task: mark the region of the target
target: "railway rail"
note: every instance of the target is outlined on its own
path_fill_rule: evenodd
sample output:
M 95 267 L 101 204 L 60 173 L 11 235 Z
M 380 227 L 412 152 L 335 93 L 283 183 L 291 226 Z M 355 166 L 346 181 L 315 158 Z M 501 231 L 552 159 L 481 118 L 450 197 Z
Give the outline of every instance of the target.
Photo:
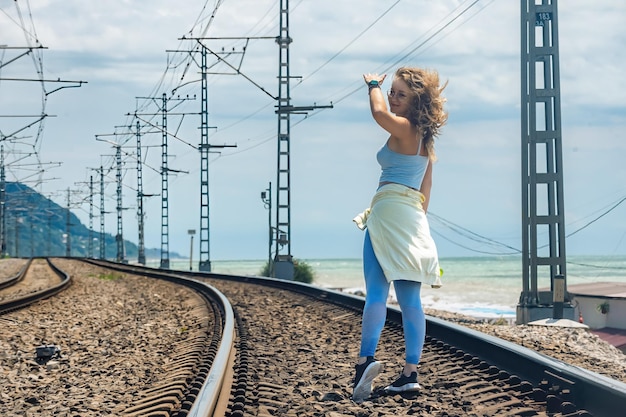
M 130 405 L 121 412 L 125 416 L 174 416 L 206 417 L 216 415 L 225 415 L 224 386 L 230 386 L 228 365 L 232 363 L 232 356 L 235 337 L 235 323 L 234 314 L 229 301 L 217 290 L 206 283 L 189 277 L 184 277 L 174 272 L 91 260 L 87 262 L 119 271 L 165 280 L 192 288 L 206 300 L 207 304 L 212 310 L 213 326 L 207 333 L 207 340 L 195 341 L 181 352 L 181 363 L 176 365 L 183 371 L 164 383 L 144 390 L 134 404 Z M 194 373 L 194 378 L 189 377 L 190 368 Z
M 55 266 L 49 259 L 38 258 L 28 260 L 18 274 L 3 281 L 0 285 L 0 314 L 20 308 L 54 295 L 66 289 L 71 283 L 71 277 Z M 16 288 L 23 284 L 26 289 Z
M 13 259 L 8 269 L 6 276 L 0 277 L 0 290 L 14 285 L 22 279 L 24 270 L 28 265 L 31 261 L 31 259 L 27 260 Z M 3 262 L 7 262 L 6 258 Z
M 303 323 L 294 323 L 284 310 L 301 310 L 303 320 L 313 320 L 313 311 L 321 311 L 322 320 L 314 325 L 352 333 L 346 342 L 356 346 L 364 298 L 305 284 L 268 278 L 176 271 L 169 272 L 208 283 L 222 291 L 234 306 L 234 313 L 237 320 L 237 336 L 229 335 L 228 340 L 235 337 L 234 352 L 220 360 L 233 362 L 234 376 L 223 379 L 231 383 L 220 387 L 222 398 L 229 392 L 225 415 L 234 416 L 259 415 L 307 415 L 307 408 L 293 403 L 299 400 L 306 403 L 316 399 L 323 402 L 350 403 L 352 364 L 356 352 L 351 350 L 347 356 L 337 355 L 346 363 L 343 381 L 330 382 L 326 393 L 314 390 L 307 393 L 304 388 L 306 377 L 294 382 L 282 375 L 281 366 L 297 367 L 299 362 L 317 358 L 314 351 L 327 345 L 330 351 L 334 346 L 328 331 L 313 336 L 313 340 L 326 336 L 326 341 L 320 345 L 309 339 L 301 344 Z M 452 408 L 464 415 L 487 415 L 618 416 L 626 403 L 626 384 L 564 363 L 519 346 L 430 316 L 427 320 L 427 339 L 420 369 L 420 376 L 427 380 L 421 384 L 437 399 L 433 400 L 405 395 L 404 411 L 395 409 L 394 413 L 426 415 L 446 415 L 447 406 L 442 408 L 441 401 L 453 401 Z M 389 363 L 402 357 L 402 341 L 401 314 L 398 308 L 388 307 L 388 322 L 383 337 L 381 351 L 390 350 Z M 367 408 L 378 412 L 397 402 L 377 387 Z M 264 305 L 263 297 L 288 300 L 285 305 Z M 284 344 L 291 344 L 295 358 L 279 357 L 288 351 Z M 260 365 L 277 359 L 278 365 L 262 371 Z M 149 268 L 114 265 L 128 270 L 154 271 Z M 422 405 L 432 414 L 419 414 Z M 258 304 L 266 314 L 262 323 Z M 290 300 L 294 293 L 301 297 Z M 229 368 L 221 363 L 221 369 Z
M 418 393 L 389 396 L 375 382 L 372 398 L 361 404 L 355 404 L 350 400 L 354 362 L 357 352 L 363 298 L 310 285 L 268 278 L 235 276 L 209 273 L 164 270 L 86 259 L 82 262 L 122 272 L 166 280 L 192 288 L 206 299 L 214 317 L 205 337 L 178 347 L 180 376 L 146 387 L 133 402 L 122 407 L 119 416 L 315 416 L 342 415 L 501 416 L 620 416 L 626 401 L 626 384 L 561 362 L 516 345 L 434 317 L 427 317 L 427 338 L 420 366 L 420 382 L 424 389 Z M 389 306 L 387 323 L 381 338 L 379 359 L 387 365 L 380 379 L 393 380 L 399 371 L 403 354 L 403 341 L 400 310 Z
M 131 404 L 121 404 L 113 411 L 113 415 L 138 416 L 209 416 L 219 412 L 219 400 L 225 378 L 228 374 L 227 366 L 234 339 L 234 318 L 228 300 L 219 292 L 206 283 L 162 271 L 153 271 L 99 263 L 107 269 L 169 281 L 190 288 L 205 301 L 202 307 L 193 314 L 200 319 L 192 325 L 200 329 L 193 337 L 175 346 L 177 359 L 167 364 L 164 380 L 146 386 L 129 386 L 136 393 Z M 18 274 L 5 281 L 10 282 L 3 291 L 7 292 L 21 283 L 31 283 L 1 299 L 0 314 L 7 314 L 56 295 L 72 284 L 72 277 L 61 269 L 50 259 L 30 259 Z M 36 348 L 36 362 L 40 365 L 46 365 L 50 359 L 60 357 L 61 349 L 55 345 L 41 345 Z M 73 341 L 86 346 L 98 346 L 108 341 L 100 339 L 96 340 L 81 340 Z M 0 395 L 0 414 L 9 417 L 14 410 L 3 408 L 4 401 Z M 18 368 L 12 371 L 0 360 L 0 372 L 21 372 Z M 25 398 L 26 402 L 39 403 L 34 397 Z M 0 359 L 6 358 L 6 352 L 0 351 Z M 58 314 L 58 320 L 63 321 L 65 314 Z M 7 321 L 16 324 L 8 315 Z M 98 348 L 92 354 L 102 351 Z M 111 413 L 102 411 L 107 415 Z

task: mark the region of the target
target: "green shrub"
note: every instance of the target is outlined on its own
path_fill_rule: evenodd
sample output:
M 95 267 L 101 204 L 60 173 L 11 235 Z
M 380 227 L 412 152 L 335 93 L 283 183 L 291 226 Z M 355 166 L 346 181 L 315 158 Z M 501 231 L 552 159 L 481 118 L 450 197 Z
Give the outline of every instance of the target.
M 306 283 L 313 283 L 314 277 L 314 272 L 311 266 L 305 262 L 293 258 L 294 268 L 294 281 Z M 269 262 L 266 262 L 263 267 L 259 274 L 261 276 L 270 277 L 270 266 Z
M 596 308 L 598 312 L 599 312 L 602 314 L 608 314 L 610 310 L 610 305 L 608 301 L 601 302 L 603 303 L 598 304 Z
M 311 266 L 305 262 L 294 259 L 294 280 L 298 282 L 309 283 L 313 283 L 314 277 L 314 272 Z
M 509 325 L 509 322 L 504 317 L 500 316 L 498 319 L 492 320 L 491 324 L 492 323 L 494 325 Z
M 259 273 L 260 276 L 269 277 L 270 275 L 270 263 L 271 262 L 267 261 Z
M 96 277 L 99 279 L 107 281 L 112 281 L 123 278 L 123 275 L 113 272 L 108 272 L 106 273 L 101 273 Z

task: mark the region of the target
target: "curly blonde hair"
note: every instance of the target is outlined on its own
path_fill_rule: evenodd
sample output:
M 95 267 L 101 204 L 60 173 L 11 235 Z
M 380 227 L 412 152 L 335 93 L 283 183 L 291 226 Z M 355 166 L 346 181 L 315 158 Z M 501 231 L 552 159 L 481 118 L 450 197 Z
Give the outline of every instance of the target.
M 420 128 L 423 133 L 423 145 L 425 146 L 429 159 L 436 160 L 436 156 L 434 146 L 434 138 L 440 134 L 440 130 L 447 120 L 448 114 L 443 107 L 446 99 L 441 95 L 447 84 L 440 85 L 439 76 L 437 72 L 433 70 L 411 67 L 400 67 L 395 73 L 395 77 L 404 81 L 408 86 L 412 94 L 411 103 L 411 108 L 407 117 L 409 121 Z

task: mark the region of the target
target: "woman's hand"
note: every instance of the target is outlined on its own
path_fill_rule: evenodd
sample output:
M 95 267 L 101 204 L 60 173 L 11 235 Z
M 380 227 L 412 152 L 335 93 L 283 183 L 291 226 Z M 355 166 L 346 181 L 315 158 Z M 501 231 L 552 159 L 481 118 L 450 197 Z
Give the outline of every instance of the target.
M 383 85 L 382 84 L 386 77 L 386 74 L 380 75 L 376 74 L 378 73 L 370 74 L 372 73 L 368 73 L 363 75 L 364 80 L 367 85 L 372 81 L 378 81 L 379 85 Z

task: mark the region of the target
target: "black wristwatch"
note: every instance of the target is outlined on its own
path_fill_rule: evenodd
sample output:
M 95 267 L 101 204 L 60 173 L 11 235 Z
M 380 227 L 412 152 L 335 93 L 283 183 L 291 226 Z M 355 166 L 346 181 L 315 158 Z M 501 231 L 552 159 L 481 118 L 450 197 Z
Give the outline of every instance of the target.
M 376 88 L 380 88 L 380 86 L 379 81 L 375 80 L 371 80 L 368 84 L 369 89 Z

